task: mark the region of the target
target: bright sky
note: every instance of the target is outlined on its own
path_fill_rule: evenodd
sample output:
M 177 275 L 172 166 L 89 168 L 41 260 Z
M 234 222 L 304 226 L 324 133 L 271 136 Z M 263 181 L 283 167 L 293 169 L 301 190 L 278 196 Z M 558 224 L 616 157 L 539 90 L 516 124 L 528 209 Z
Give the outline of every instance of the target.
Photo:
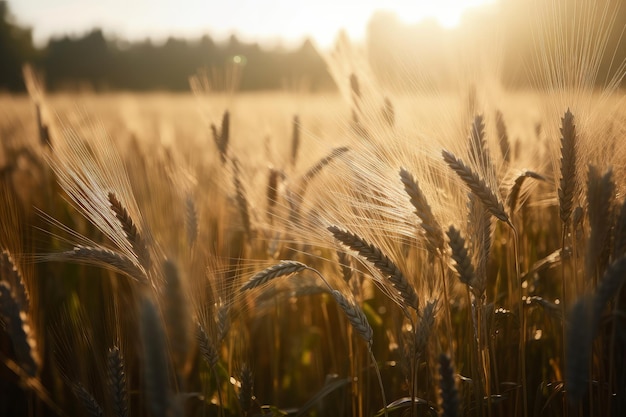
M 94 27 L 102 27 L 106 33 L 132 40 L 150 38 L 163 39 L 170 35 L 189 37 L 198 37 L 207 33 L 216 40 L 222 40 L 234 33 L 241 39 L 276 44 L 281 38 L 283 44 L 288 45 L 301 42 L 304 37 L 311 36 L 317 44 L 323 47 L 330 46 L 340 28 L 344 28 L 352 39 L 363 39 L 367 23 L 373 12 L 382 9 L 394 11 L 404 23 L 414 23 L 426 18 L 435 18 L 444 26 L 453 27 L 467 8 L 497 1 L 493 0 L 366 0 L 351 1 L 331 0 L 9 0 L 10 9 L 21 24 L 33 27 L 35 42 L 39 45 L 44 44 L 49 36 L 63 34 L 81 34 Z

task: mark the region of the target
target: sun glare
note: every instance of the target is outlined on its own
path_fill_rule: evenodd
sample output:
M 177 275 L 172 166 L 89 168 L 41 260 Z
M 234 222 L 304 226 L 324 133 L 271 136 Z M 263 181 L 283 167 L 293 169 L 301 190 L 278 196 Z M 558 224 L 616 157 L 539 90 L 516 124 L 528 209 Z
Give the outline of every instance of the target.
M 493 4 L 496 0 L 450 0 L 428 1 L 410 1 L 401 0 L 389 2 L 387 8 L 397 13 L 400 19 L 407 23 L 416 23 L 425 19 L 433 19 L 439 22 L 443 27 L 452 28 L 458 25 L 464 13 L 469 9 L 484 5 Z
M 283 29 L 282 38 L 287 41 L 293 40 L 306 34 L 311 36 L 322 46 L 330 46 L 340 29 L 346 31 L 351 38 L 356 40 L 365 38 L 368 21 L 376 11 L 386 11 L 396 14 L 399 19 L 407 24 L 414 24 L 428 19 L 437 21 L 440 25 L 446 28 L 452 28 L 459 24 L 463 15 L 470 9 L 485 5 L 493 4 L 497 0 L 442 0 L 436 1 L 414 0 L 361 0 L 356 8 L 354 3 L 347 4 L 331 0 L 319 0 L 315 2 L 303 3 L 300 11 L 287 22 L 275 27 Z

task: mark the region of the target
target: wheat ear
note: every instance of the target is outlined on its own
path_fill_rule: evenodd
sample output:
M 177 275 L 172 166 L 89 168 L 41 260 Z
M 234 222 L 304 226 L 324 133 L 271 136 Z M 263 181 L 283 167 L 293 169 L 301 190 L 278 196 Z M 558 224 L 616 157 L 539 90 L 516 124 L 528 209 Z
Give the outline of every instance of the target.
M 187 195 L 185 199 L 185 221 L 187 241 L 190 247 L 195 244 L 198 234 L 198 215 L 195 202 L 191 195 Z
M 454 267 L 458 275 L 461 282 L 466 285 L 471 286 L 475 279 L 475 274 L 473 266 L 465 244 L 465 240 L 461 235 L 460 231 L 451 225 L 446 233 L 448 237 L 451 250 L 451 257 L 455 262 Z
M 328 165 L 334 160 L 351 149 L 347 147 L 339 147 L 333 149 L 328 155 L 322 158 L 305 173 L 301 178 L 299 183 L 300 187 L 301 193 L 304 193 L 308 185 L 313 179 L 316 176 L 322 171 L 322 169 Z
M 235 189 L 237 206 L 238 208 L 245 232 L 249 240 L 252 236 L 251 231 L 251 223 L 249 211 L 249 206 L 248 201 L 245 190 L 241 181 L 240 176 L 239 162 L 236 158 L 232 158 L 233 172 L 233 181 Z
M 373 331 L 363 311 L 357 306 L 351 303 L 338 291 L 333 289 L 330 293 L 345 314 L 352 326 L 363 340 L 365 340 L 369 349 L 371 349 L 373 338 Z
M 454 368 L 450 358 L 446 355 L 442 353 L 438 358 L 439 366 L 439 374 L 440 378 L 439 382 L 441 403 L 442 410 L 441 417 L 457 417 L 459 414 L 459 399 L 454 376 Z
M 108 350 L 107 361 L 107 384 L 109 388 L 109 394 L 111 398 L 113 413 L 116 417 L 127 417 L 129 412 L 128 407 L 128 394 L 126 374 L 123 355 L 122 354 L 118 347 L 115 346 Z
M 587 244 L 587 253 L 585 258 L 588 277 L 596 277 L 601 273 L 608 262 L 612 222 L 613 209 L 612 209 L 615 192 L 615 184 L 612 177 L 612 171 L 610 168 L 602 177 L 595 166 L 589 166 L 587 188 L 588 217 L 591 230 L 589 240 Z
M 576 166 L 577 150 L 576 131 L 573 114 L 568 109 L 561 121 L 563 126 L 560 128 L 561 136 L 561 175 L 558 192 L 561 220 L 565 223 L 569 220 L 573 207 L 573 201 L 576 185 Z
M 507 164 L 510 163 L 511 149 L 507 129 L 503 116 L 502 112 L 500 110 L 496 110 L 495 119 L 496 117 L 496 130 L 498 138 L 498 141 L 502 156 L 504 160 Z
M 522 186 L 526 179 L 530 178 L 541 181 L 545 181 L 545 178 L 536 172 L 525 170 L 518 175 L 514 181 L 513 185 L 510 189 L 507 198 L 507 204 L 510 213 L 514 213 L 516 209 L 518 202 Z
M 428 244 L 428 248 L 431 253 L 436 256 L 442 252 L 444 247 L 444 237 L 442 229 L 439 223 L 434 216 L 426 198 L 413 176 L 405 168 L 401 168 L 400 173 L 400 178 L 407 194 L 410 198 L 411 203 L 415 209 L 415 213 L 421 221 L 421 225 Z
M 148 278 L 144 269 L 136 264 L 130 259 L 122 254 L 102 247 L 76 246 L 72 250 L 48 255 L 45 258 L 54 261 L 64 261 L 82 263 L 111 269 L 142 283 L 148 283 Z
M 499 199 L 480 176 L 472 170 L 453 154 L 443 149 L 442 154 L 444 160 L 452 170 L 456 172 L 461 179 L 480 200 L 489 212 L 497 218 L 505 223 L 510 224 L 509 217 L 505 211 L 502 203 Z
M 205 362 L 209 367 L 212 371 L 216 367 L 219 361 L 219 354 L 215 346 L 211 341 L 208 335 L 201 324 L 198 321 L 196 324 L 196 337 L 198 342 L 198 346 L 202 357 Z
M 228 111 L 225 111 L 222 118 L 220 131 L 219 132 L 217 128 L 213 123 L 211 126 L 212 133 L 214 141 L 218 149 L 220 155 L 220 159 L 222 163 L 226 162 L 228 150 L 230 125 L 230 116 Z
M 36 341 L 32 327 L 28 316 L 21 307 L 19 302 L 11 291 L 11 287 L 8 282 L 0 281 L 0 316 L 4 321 L 13 346 L 18 363 L 23 370 L 31 377 L 37 376 L 40 361 L 36 349 Z
M 393 261 L 392 261 L 378 248 L 357 235 L 347 231 L 343 230 L 336 226 L 329 226 L 328 229 L 338 241 L 355 251 L 369 262 L 384 275 L 388 278 L 393 287 L 397 290 L 405 305 L 416 310 L 418 309 L 418 297 L 413 287 Z
M 91 394 L 83 385 L 79 383 L 74 383 L 72 388 L 76 396 L 87 411 L 90 417 L 104 417 L 105 415 L 101 407 L 96 400 Z
M 0 253 L 0 280 L 6 280 L 10 285 L 17 301 L 22 306 L 22 311 L 26 312 L 30 312 L 30 297 L 25 285 L 24 284 L 24 278 L 9 251 L 5 250 Z
M 470 129 L 469 142 L 469 151 L 470 159 L 474 164 L 482 169 L 485 173 L 492 169 L 492 164 L 485 136 L 485 124 L 483 115 L 478 114 L 474 118 Z
M 298 115 L 293 116 L 292 129 L 291 153 L 291 166 L 295 166 L 297 161 L 298 153 L 300 146 L 300 136 L 301 138 L 300 131 L 301 127 L 300 122 Z
M 240 288 L 240 292 L 256 288 L 276 278 L 297 273 L 302 271 L 308 268 L 307 265 L 297 261 L 288 261 L 282 261 L 278 264 L 272 266 L 257 273 Z
M 138 230 L 133 220 L 127 210 L 113 192 L 108 192 L 108 198 L 109 202 L 126 235 L 127 238 L 130 243 L 137 258 L 146 271 L 149 271 L 152 265 L 150 253 L 145 240 Z

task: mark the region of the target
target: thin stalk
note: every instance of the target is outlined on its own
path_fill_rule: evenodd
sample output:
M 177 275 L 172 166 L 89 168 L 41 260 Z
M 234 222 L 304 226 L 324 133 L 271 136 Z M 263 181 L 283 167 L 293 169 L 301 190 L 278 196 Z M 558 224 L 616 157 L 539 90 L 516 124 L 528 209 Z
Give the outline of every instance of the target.
M 483 346 L 484 345 L 483 330 L 484 323 L 483 316 L 484 312 L 482 299 L 476 299 L 476 338 L 478 350 L 477 351 L 478 355 L 477 358 L 480 368 L 480 374 L 485 391 L 485 395 L 487 399 L 487 413 L 489 417 L 492 417 L 491 396 L 491 390 L 489 378 L 489 367 L 487 358 L 485 356 Z
M 419 359 L 417 354 L 415 354 L 417 341 L 417 324 L 412 327 L 413 331 L 413 340 L 411 348 L 412 352 L 411 351 L 412 356 L 411 361 L 412 366 L 411 371 L 412 371 L 411 380 L 411 417 L 416 417 L 417 413 L 417 406 L 415 400 L 418 394 L 417 390 L 418 382 L 418 371 Z
M 384 413 L 385 417 L 388 417 L 387 404 L 384 388 L 382 381 L 382 379 L 378 365 L 373 353 L 372 349 L 368 347 L 368 351 L 370 355 L 369 357 L 372 362 L 375 369 L 378 380 L 382 398 L 384 409 Z
M 567 334 L 565 321 L 567 316 L 566 299 L 567 290 L 566 283 L 566 263 L 563 259 L 561 263 L 562 281 L 561 309 L 562 325 L 562 360 L 561 369 L 566 369 L 566 360 L 567 356 L 566 352 L 567 348 Z M 568 230 L 568 223 L 563 224 L 562 238 L 561 253 L 562 257 L 565 253 L 566 238 Z M 569 407 L 565 407 L 564 415 L 568 415 L 567 408 Z
M 528 417 L 528 406 L 527 401 L 528 399 L 526 373 L 526 357 L 525 353 L 526 349 L 526 330 L 525 332 L 526 323 L 524 309 L 523 290 L 522 286 L 518 248 L 518 234 L 516 229 L 511 222 L 507 222 L 512 231 L 514 236 L 513 242 L 515 262 L 515 268 L 519 292 L 518 307 L 518 313 L 520 320 L 520 360 L 522 383 L 523 405 L 523 416 Z
M 216 383 L 216 388 L 218 397 L 219 405 L 220 416 L 225 417 L 224 410 L 224 404 L 222 396 L 220 380 L 216 368 L 212 368 L 212 373 Z
M 439 258 L 441 270 L 443 286 L 443 293 L 445 308 L 444 306 L 446 325 L 447 329 L 448 347 L 450 358 L 454 363 L 455 358 L 455 354 L 454 352 L 455 348 L 453 342 L 454 338 L 452 336 L 452 329 L 451 308 L 449 299 L 449 295 L 447 287 L 447 277 L 446 270 L 444 262 L 443 255 L 440 254 Z

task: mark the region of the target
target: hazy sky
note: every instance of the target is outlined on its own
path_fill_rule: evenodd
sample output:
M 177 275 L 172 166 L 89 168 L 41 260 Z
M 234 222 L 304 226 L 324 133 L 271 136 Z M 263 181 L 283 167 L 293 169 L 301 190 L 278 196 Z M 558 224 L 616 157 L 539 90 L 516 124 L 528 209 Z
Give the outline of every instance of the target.
M 170 35 L 193 37 L 208 34 L 218 41 L 235 32 L 242 40 L 275 43 L 280 39 L 287 45 L 299 42 L 306 36 L 311 36 L 321 47 L 330 45 L 339 29 L 344 27 L 353 39 L 363 38 L 368 19 L 376 9 L 394 10 L 405 23 L 413 23 L 428 17 L 437 19 L 445 26 L 453 26 L 466 8 L 485 3 L 492 3 L 496 0 L 371 0 L 350 1 L 330 0 L 160 0 L 9 0 L 10 8 L 20 24 L 32 26 L 36 44 L 42 45 L 50 35 L 69 34 L 81 34 L 94 27 L 102 27 L 106 33 L 133 40 L 146 38 L 161 39 Z

